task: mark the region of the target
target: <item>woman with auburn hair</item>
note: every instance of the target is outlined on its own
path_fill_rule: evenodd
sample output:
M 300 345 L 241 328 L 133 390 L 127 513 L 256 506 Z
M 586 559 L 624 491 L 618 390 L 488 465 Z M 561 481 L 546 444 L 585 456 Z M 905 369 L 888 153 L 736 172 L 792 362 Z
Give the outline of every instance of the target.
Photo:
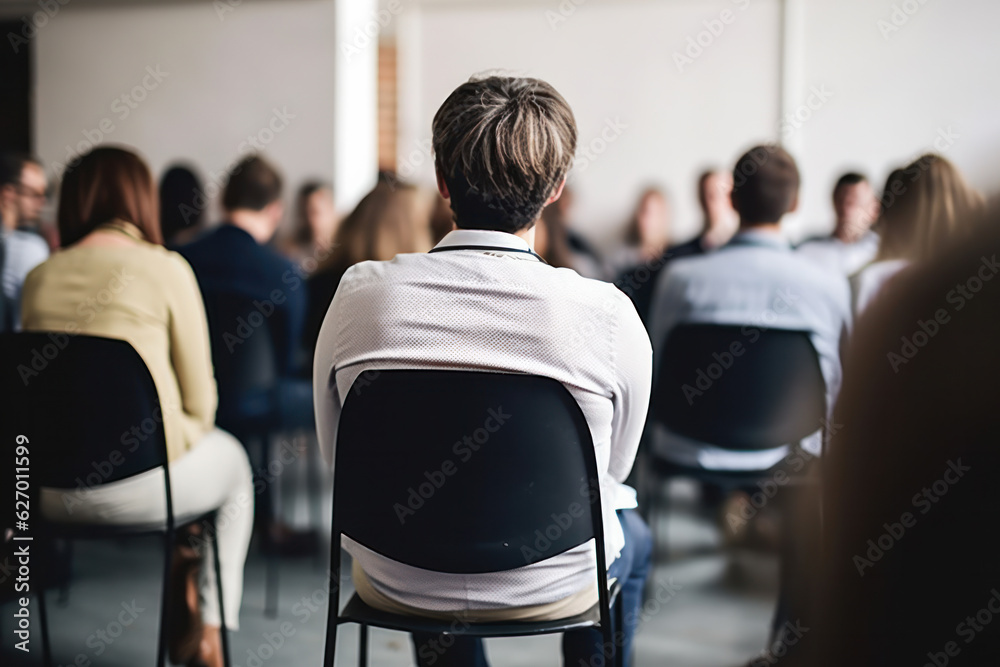
M 129 341 L 146 363 L 159 395 L 168 454 L 175 516 L 181 521 L 221 508 L 228 520 L 219 523 L 216 541 L 221 563 L 227 628 L 237 629 L 242 596 L 243 570 L 253 523 L 253 489 L 250 465 L 241 443 L 214 425 L 217 399 L 204 306 L 192 269 L 179 255 L 163 248 L 155 187 L 148 166 L 131 150 L 101 146 L 87 153 L 63 177 L 57 218 L 63 249 L 31 272 L 25 281 L 22 311 L 25 331 L 64 331 Z M 193 547 L 178 546 L 172 574 L 169 652 L 173 663 L 222 666 L 219 608 L 213 569 L 205 566 Z M 159 469 L 96 487 L 80 498 L 74 489 L 41 489 L 42 512 L 52 521 L 133 525 L 160 524 L 165 516 L 164 471 Z M 63 499 L 72 494 L 72 513 Z M 110 291 L 111 301 L 95 298 Z
M 397 254 L 428 251 L 431 247 L 429 233 L 430 203 L 425 200 L 416 186 L 398 181 L 388 175 L 381 175 L 375 187 L 339 225 L 334 241 L 332 253 L 308 281 L 309 298 L 304 345 L 311 365 L 312 356 L 321 326 L 343 275 L 352 265 L 368 260 L 383 261 L 393 259 Z
M 887 282 L 902 269 L 912 263 L 929 261 L 952 240 L 970 232 L 968 220 L 981 210 L 984 204 L 983 197 L 968 185 L 961 173 L 952 163 L 940 155 L 927 153 L 902 169 L 894 170 L 888 178 L 883 193 L 881 214 L 875 226 L 881 237 L 878 254 L 873 262 L 853 276 L 851 280 L 856 314 L 862 312 Z

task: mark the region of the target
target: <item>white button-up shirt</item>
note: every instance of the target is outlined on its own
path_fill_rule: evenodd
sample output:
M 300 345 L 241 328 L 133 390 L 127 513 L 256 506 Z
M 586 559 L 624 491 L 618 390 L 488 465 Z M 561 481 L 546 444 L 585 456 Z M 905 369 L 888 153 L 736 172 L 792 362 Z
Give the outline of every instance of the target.
M 656 359 L 660 359 L 667 336 L 674 327 L 683 323 L 704 323 L 807 331 L 818 356 L 820 368 L 825 381 L 828 411 L 832 409 L 841 385 L 840 343 L 850 326 L 850 291 L 846 277 L 816 266 L 802 255 L 793 252 L 788 242 L 777 234 L 755 231 L 745 231 L 736 235 L 729 244 L 710 254 L 679 259 L 671 263 L 658 280 L 651 305 L 650 330 Z M 714 469 L 753 470 L 769 468 L 789 453 L 788 445 L 761 451 L 735 451 L 692 440 L 658 427 L 654 433 L 657 452 L 666 459 L 684 465 Z M 817 423 L 817 432 L 799 444 L 811 453 L 818 455 L 821 443 L 821 425 Z
M 632 467 L 647 412 L 651 381 L 651 344 L 631 301 L 613 285 L 585 278 L 568 269 L 553 268 L 527 252 L 529 245 L 516 235 L 493 231 L 459 230 L 450 232 L 436 247 L 487 246 L 491 248 L 401 255 L 387 262 L 367 261 L 354 266 L 344 275 L 322 326 L 315 355 L 314 374 L 317 433 L 330 461 L 340 409 L 356 377 L 368 370 L 409 368 L 479 370 L 540 375 L 556 379 L 570 391 L 585 415 L 593 439 L 600 478 L 608 564 L 619 554 L 625 540 L 614 510 L 634 506 L 634 498 L 622 484 Z M 361 566 L 374 587 L 391 598 L 416 608 L 439 611 L 476 610 L 551 604 L 593 586 L 593 543 L 516 570 L 485 574 L 463 575 L 431 572 L 392 561 L 345 537 L 342 544 Z

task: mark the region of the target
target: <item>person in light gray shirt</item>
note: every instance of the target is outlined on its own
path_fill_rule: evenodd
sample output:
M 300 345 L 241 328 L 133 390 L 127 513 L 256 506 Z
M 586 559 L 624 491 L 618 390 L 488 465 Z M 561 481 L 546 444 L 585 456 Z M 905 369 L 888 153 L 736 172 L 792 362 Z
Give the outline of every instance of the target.
M 796 208 L 800 177 L 795 161 L 785 150 L 774 146 L 757 146 L 740 158 L 734 171 L 733 205 L 740 216 L 740 229 L 731 242 L 713 253 L 676 260 L 658 279 L 651 308 L 650 332 L 654 350 L 654 369 L 658 367 L 666 339 L 673 328 L 682 323 L 708 323 L 740 326 L 749 343 L 768 328 L 809 331 L 826 384 L 828 410 L 832 409 L 841 383 L 840 345 L 850 325 L 850 293 L 847 278 L 824 269 L 794 252 L 780 230 L 782 217 Z M 762 470 L 772 467 L 789 453 L 789 444 L 763 451 L 734 451 L 682 437 L 659 426 L 654 434 L 656 454 L 679 465 L 725 470 Z M 811 453 L 818 455 L 821 443 L 821 424 L 816 424 L 818 431 L 799 444 Z
M 798 246 L 797 251 L 818 265 L 845 276 L 851 276 L 875 259 L 879 245 L 879 236 L 870 229 L 880 213 L 880 203 L 872 186 L 864 175 L 850 171 L 839 178 L 833 190 L 833 203 L 836 216 L 835 227 L 832 236 L 807 240 Z

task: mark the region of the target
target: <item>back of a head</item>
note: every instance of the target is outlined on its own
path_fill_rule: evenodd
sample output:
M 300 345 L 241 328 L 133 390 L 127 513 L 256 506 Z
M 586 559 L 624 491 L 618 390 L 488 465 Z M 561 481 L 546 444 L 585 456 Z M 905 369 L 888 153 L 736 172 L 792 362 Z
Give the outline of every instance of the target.
M 427 239 L 429 210 L 420 202 L 420 192 L 415 186 L 398 182 L 392 183 L 380 180 L 341 223 L 336 234 L 333 253 L 323 267 L 341 271 L 356 263 L 368 260 L 390 260 L 398 254 L 425 250 L 429 243 Z
M 435 115 L 432 126 L 436 169 L 447 186 L 458 228 L 497 230 L 513 233 L 531 226 L 570 168 L 576 147 L 577 129 L 571 109 L 561 95 L 548 83 L 532 78 L 490 76 L 463 83 L 449 96 Z
M 878 226 L 883 239 L 879 253 L 879 259 L 897 259 L 920 260 L 932 257 L 954 237 L 962 235 L 968 231 L 967 220 L 982 209 L 983 197 L 969 186 L 959 170 L 947 159 L 935 154 L 927 154 L 890 175 L 883 196 L 883 207 Z
M 140 229 L 148 242 L 162 244 L 162 234 L 159 220 L 158 197 L 149 168 L 138 155 L 127 149 L 109 146 L 99 146 L 82 156 L 77 164 L 64 173 L 61 186 L 57 218 L 62 248 L 70 246 L 91 232 L 100 225 L 116 219 L 132 223 Z
M 734 169 L 732 197 L 733 204 L 740 217 L 741 224 L 749 226 L 779 222 L 783 216 L 793 210 L 797 202 L 800 180 L 799 170 L 793 157 L 785 149 L 772 145 L 761 145 L 752 149 L 739 158 Z
M 18 185 L 20 182 L 22 169 L 26 159 L 23 155 L 10 152 L 2 152 L 0 155 L 0 188 L 10 185 Z
M 256 155 L 244 159 L 231 170 L 223 195 L 222 206 L 227 211 L 245 210 L 260 211 L 281 199 L 283 183 L 280 174 L 269 162 Z
M 809 665 L 992 665 L 1000 651 L 1000 629 L 996 615 L 1000 607 L 1000 564 L 996 557 L 996 527 L 1000 514 L 1000 497 L 996 492 L 1000 453 L 995 435 L 1000 431 L 996 378 L 1000 372 L 1000 353 L 995 342 L 1000 336 L 1000 266 L 993 259 L 1000 250 L 1000 210 L 993 210 L 982 225 L 963 220 L 975 232 L 959 245 L 947 244 L 940 257 L 902 275 L 888 288 L 887 307 L 870 309 L 861 319 L 845 367 L 845 379 L 834 422 L 840 426 L 831 443 L 825 465 L 827 540 L 824 549 L 825 573 L 814 573 L 826 590 L 818 605 L 824 616 L 815 619 L 817 659 Z
M 203 222 L 205 207 L 205 197 L 200 181 L 192 169 L 183 165 L 174 165 L 167 170 L 161 178 L 159 186 L 160 204 L 160 220 L 164 239 L 168 242 L 180 231 L 198 226 Z

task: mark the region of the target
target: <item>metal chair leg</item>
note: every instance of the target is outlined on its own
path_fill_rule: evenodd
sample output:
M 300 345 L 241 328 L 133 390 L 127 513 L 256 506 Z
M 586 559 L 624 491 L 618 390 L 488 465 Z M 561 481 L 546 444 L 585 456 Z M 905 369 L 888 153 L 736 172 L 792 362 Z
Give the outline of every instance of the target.
M 217 517 L 213 519 L 213 534 L 211 548 L 212 548 L 220 617 L 220 631 L 224 665 L 228 667 L 232 664 L 230 660 L 230 652 L 228 630 L 226 620 L 220 558 L 218 544 Z
M 168 641 L 168 626 L 170 598 L 170 583 L 174 541 L 174 532 L 168 529 L 163 533 L 164 549 L 164 572 L 161 599 L 160 628 L 157 649 L 157 667 L 164 667 Z
M 278 606 L 279 564 L 277 556 L 274 552 L 276 547 L 271 545 L 266 556 L 266 573 L 265 596 L 265 616 L 270 619 L 277 618 Z
M 626 630 L 624 624 L 623 594 L 620 592 L 614 602 L 613 609 L 614 618 L 613 629 L 622 640 L 621 644 L 615 644 L 615 656 L 614 660 L 616 667 L 625 667 L 624 656 Z
M 362 622 L 359 627 L 359 667 L 367 667 L 368 663 L 368 625 Z

